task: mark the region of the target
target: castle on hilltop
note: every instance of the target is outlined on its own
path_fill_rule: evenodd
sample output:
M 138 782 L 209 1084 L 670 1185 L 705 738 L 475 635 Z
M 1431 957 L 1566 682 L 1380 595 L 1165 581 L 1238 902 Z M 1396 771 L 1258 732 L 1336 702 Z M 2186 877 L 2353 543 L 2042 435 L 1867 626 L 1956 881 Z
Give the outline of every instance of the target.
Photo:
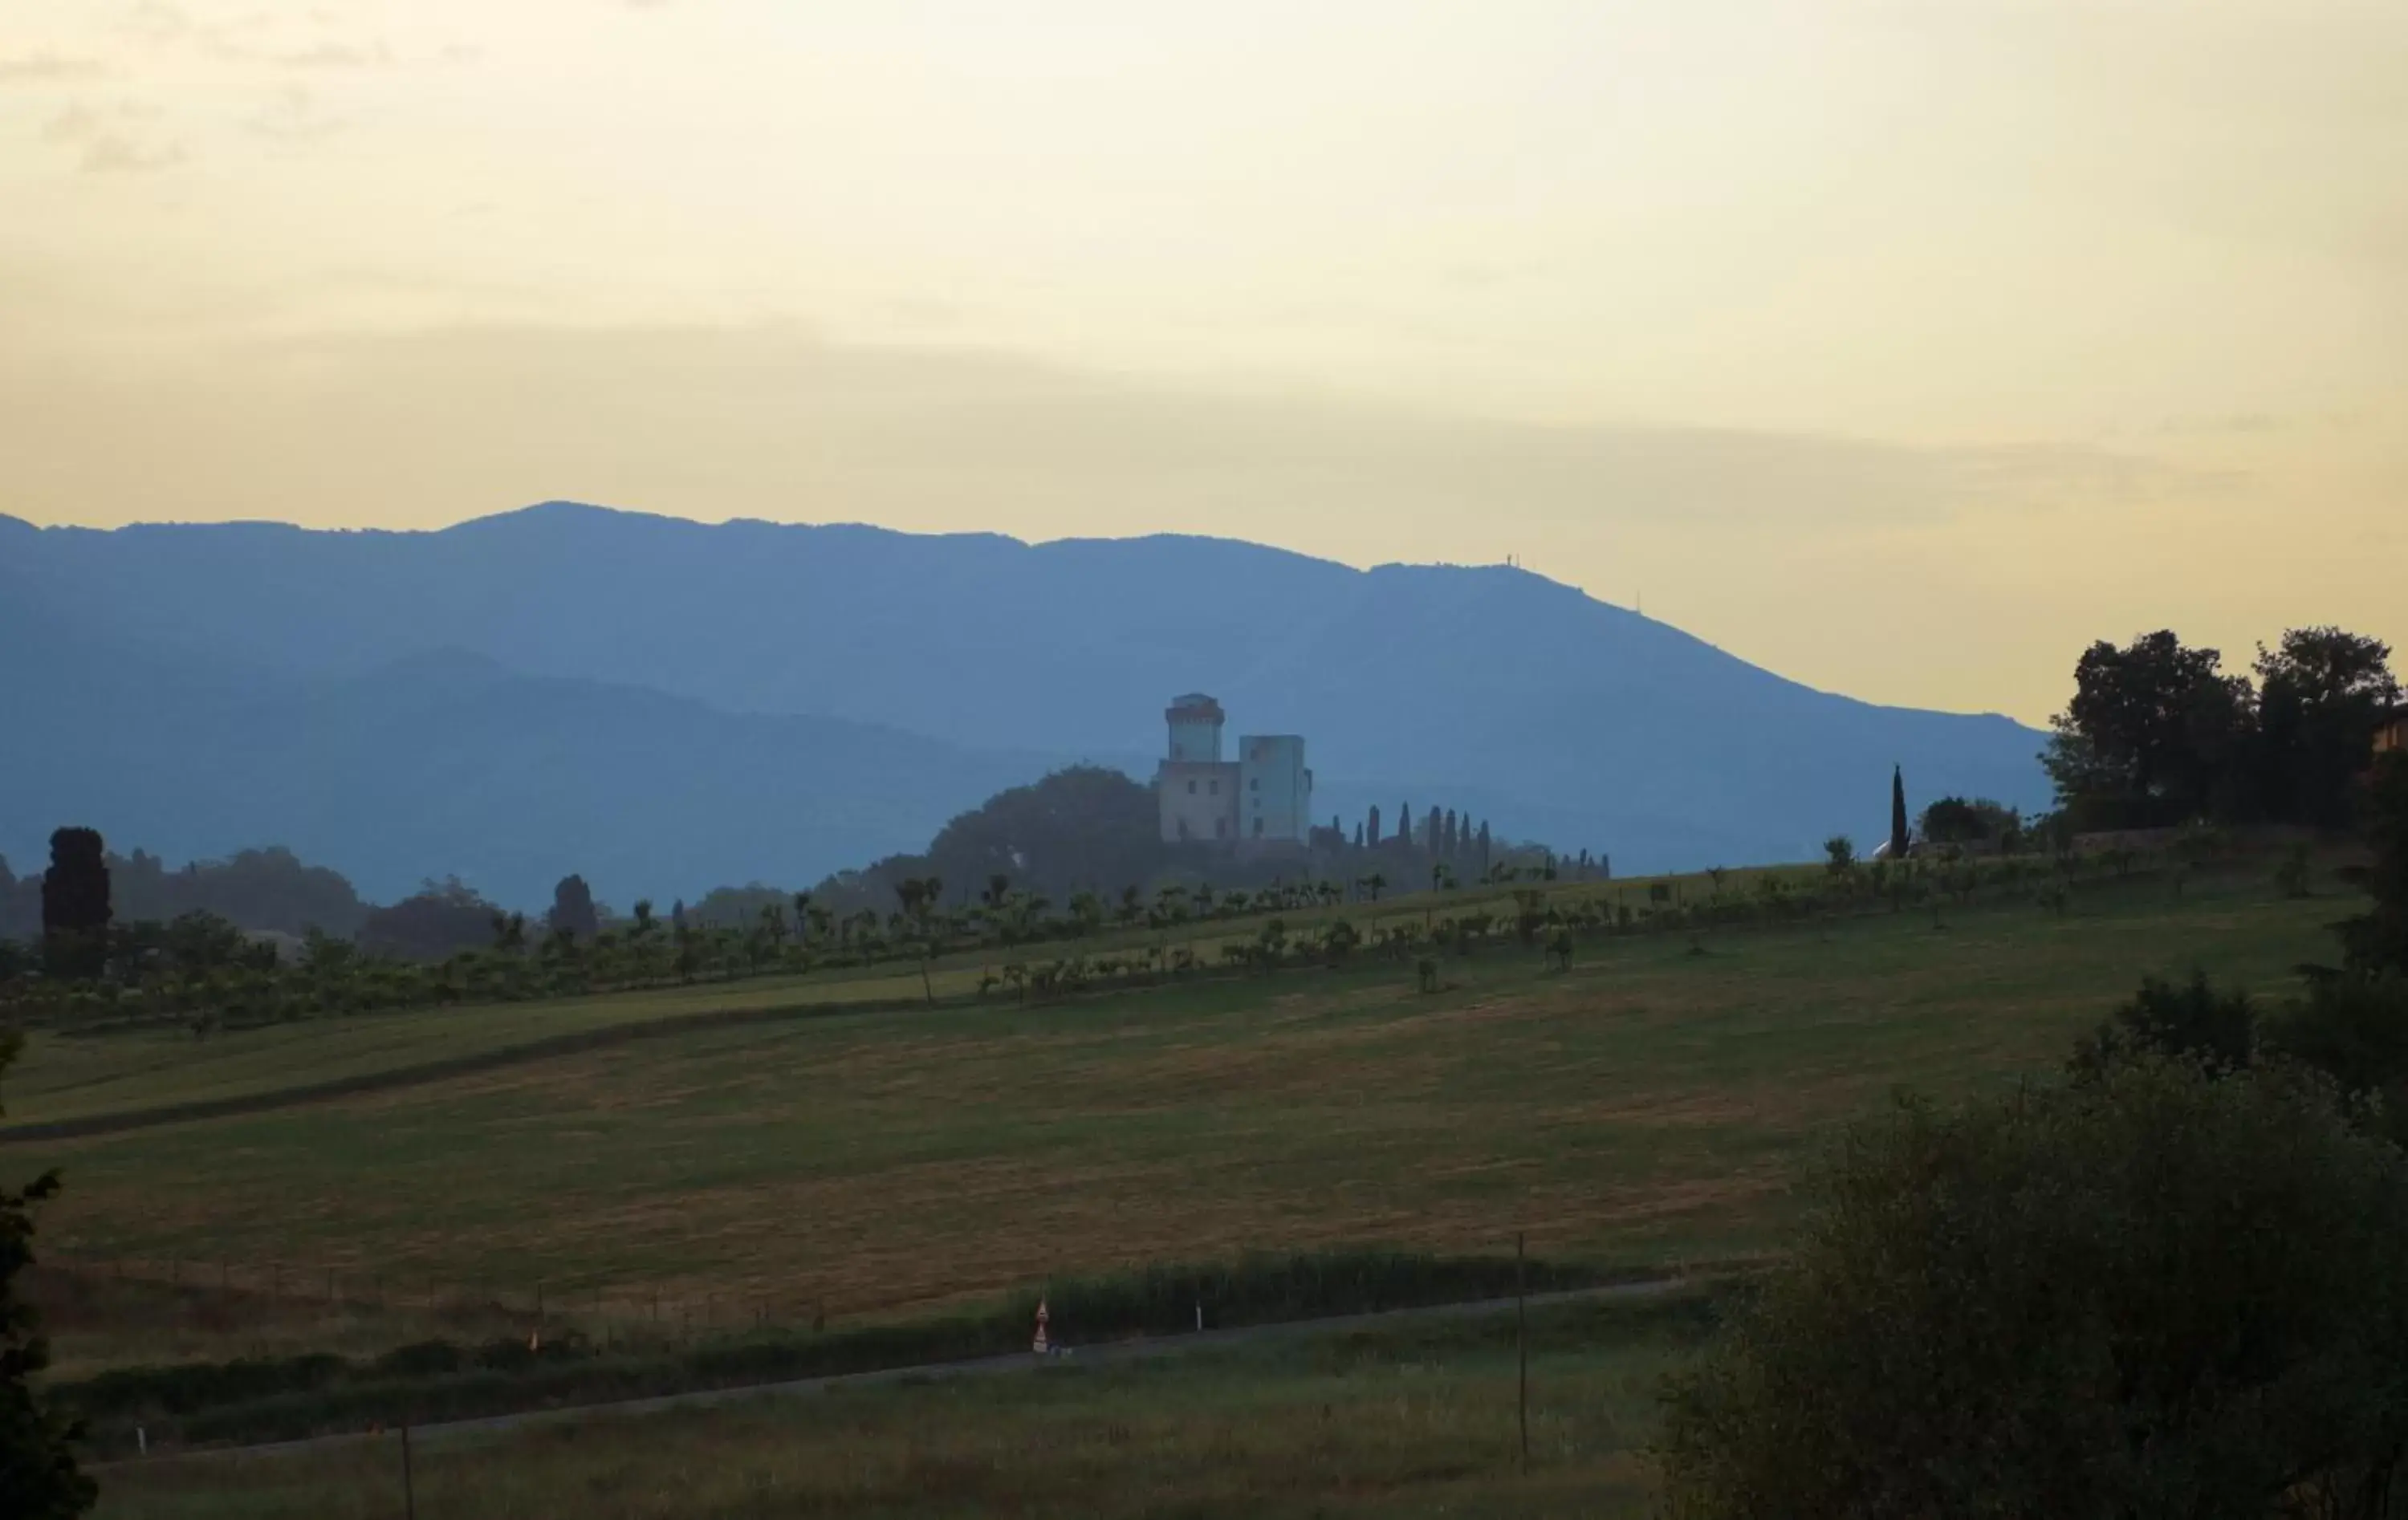
M 1313 773 L 1305 766 L 1305 738 L 1295 735 L 1249 735 L 1238 738 L 1236 760 L 1223 760 L 1224 710 L 1211 695 L 1193 694 L 1177 697 L 1166 710 L 1169 748 L 1155 775 L 1163 841 L 1213 841 L 1241 854 L 1302 851 L 1312 839 Z

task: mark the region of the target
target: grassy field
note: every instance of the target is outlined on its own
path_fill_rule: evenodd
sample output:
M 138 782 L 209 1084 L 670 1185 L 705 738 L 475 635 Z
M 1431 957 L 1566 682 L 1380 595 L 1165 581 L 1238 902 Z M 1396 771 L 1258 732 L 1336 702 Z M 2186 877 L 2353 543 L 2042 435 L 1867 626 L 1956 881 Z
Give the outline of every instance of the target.
M 704 1021 L 744 1013 L 807 1015 L 847 1005 L 970 999 L 984 975 L 1015 959 L 1037 963 L 1073 954 L 1123 954 L 1151 945 L 1185 949 L 1211 964 L 1224 942 L 1252 940 L 1261 918 L 1197 922 L 1166 931 L 1110 930 L 1089 939 L 953 954 L 934 962 L 924 979 L 915 963 L 656 988 L 560 1000 L 397 1011 L 299 1022 L 195 1040 L 180 1024 L 165 1023 L 93 1037 L 39 1028 L 30 1031 L 27 1057 L 9 1077 L 7 1126 L 82 1120 L 165 1106 L 268 1095 L 303 1086 L 338 1083 L 676 1021 Z M 1508 890 L 1470 889 L 1283 915 L 1297 932 L 1341 915 L 1368 932 L 1382 923 L 1425 919 L 1434 913 L 1501 912 L 1512 908 Z M 1554 900 L 1591 897 L 1645 907 L 1650 880 L 1555 886 Z M 1725 888 L 1737 896 L 1762 870 L 1728 872 Z M 1704 894 L 1704 877 L 1664 879 L 1677 893 Z
M 1723 1258 L 1764 1248 L 1788 1215 L 1787 1185 L 1817 1142 L 1901 1083 L 1942 1093 L 2056 1066 L 2071 1039 L 2150 970 L 2282 988 L 2294 963 L 2326 955 L 2339 897 L 2285 902 L 2256 869 L 2194 881 L 2181 897 L 2156 878 L 2086 887 L 2064 918 L 2024 905 L 1867 918 L 1717 936 L 1701 955 L 1670 937 L 1588 943 L 1568 975 L 1517 947 L 1446 961 L 1447 991 L 1418 995 L 1410 968 L 1384 962 L 1106 995 L 1057 1004 L 944 1006 L 695 1031 L 373 1095 L 70 1142 L 7 1146 L 12 1162 L 62 1165 L 69 1186 L 43 1226 L 51 1247 L 165 1263 L 278 1265 L 297 1284 L 337 1273 L 403 1297 L 430 1283 L 528 1298 L 541 1282 L 556 1313 L 615 1293 L 622 1311 L 655 1290 L 724 1315 L 883 1317 L 986 1298 L 1055 1275 L 1154 1260 L 1376 1241 L 1435 1251 L 1496 1251 L 1527 1229 L 1535 1254 L 1634 1266 Z M 241 1035 L 184 1052 L 211 1065 L 254 1057 L 290 1081 L 308 1080 L 416 1018 L 464 1027 L 456 1012 Z M 145 1097 L 179 1097 L 185 1080 L 163 1053 Z M 44 1044 L 28 1073 L 36 1093 L 60 1094 Z M 558 1020 L 608 1016 L 573 1003 L 521 1012 Z M 791 993 L 739 983 L 728 997 Z
M 962 1516 L 1613 1516 L 1643 1513 L 1648 1479 L 1642 1450 L 1660 1377 L 1699 1329 L 1693 1303 L 1553 1308 L 1531 1315 L 1531 1467 L 1519 1466 L 1512 1318 L 1440 1323 L 1192 1353 L 1161 1360 L 1084 1369 L 1072 1364 L 979 1380 L 873 1388 L 635 1419 L 608 1418 L 421 1446 L 412 1464 L 419 1513 L 465 1520 L 572 1513 L 595 1520 L 731 1520 L 802 1514 Z M 399 1443 L 390 1438 L 309 1455 L 125 1465 L 104 1471 L 100 1520 L 379 1520 L 400 1512 Z

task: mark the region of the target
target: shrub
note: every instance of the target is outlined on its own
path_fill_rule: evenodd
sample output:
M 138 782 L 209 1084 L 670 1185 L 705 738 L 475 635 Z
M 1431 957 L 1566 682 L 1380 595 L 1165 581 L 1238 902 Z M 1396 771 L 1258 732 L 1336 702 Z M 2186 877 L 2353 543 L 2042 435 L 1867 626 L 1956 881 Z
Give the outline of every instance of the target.
M 1942 1111 L 1911 1101 L 1852 1134 L 1823 1177 L 1799 1242 L 1694 1369 L 1672 1383 L 1658 1452 L 1674 1520 L 1749 1516 L 2148 1515 L 2263 1520 L 2272 1514 L 2379 1515 L 2408 1427 L 2408 1157 L 2350 1125 L 2326 1086 L 2284 1072 L 2243 1072 L 2217 1080 L 2187 1062 L 2140 1061 L 2112 1068 L 2099 1081 Z
M 2219 994 L 2202 972 L 2195 972 L 2188 982 L 2180 986 L 2153 977 L 2144 978 L 2140 991 L 2114 1012 L 2094 1033 L 2078 1042 L 2070 1068 L 2079 1076 L 2095 1077 L 2118 1061 L 2152 1055 L 2189 1060 L 2214 1070 L 2233 1070 L 2249 1065 L 2256 1051 L 2258 1016 L 2251 999 L 2243 993 Z

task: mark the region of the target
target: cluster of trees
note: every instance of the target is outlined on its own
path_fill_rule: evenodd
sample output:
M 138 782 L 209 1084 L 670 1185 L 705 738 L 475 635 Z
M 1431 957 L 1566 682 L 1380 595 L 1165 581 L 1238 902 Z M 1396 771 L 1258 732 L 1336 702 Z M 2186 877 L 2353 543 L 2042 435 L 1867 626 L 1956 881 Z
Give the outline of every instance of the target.
M 243 852 L 224 860 L 196 861 L 176 869 L 140 849 L 126 856 L 105 854 L 116 918 L 166 922 L 187 912 L 208 912 L 251 930 L 298 937 L 310 929 L 346 938 L 356 934 L 371 911 L 346 878 L 332 869 L 305 864 L 287 849 L 274 848 Z M 0 858 L 0 939 L 31 941 L 40 937 L 42 925 L 40 875 L 18 879 L 5 858 Z
M 2042 758 L 2057 789 L 2060 808 L 2085 830 L 2158 827 L 2202 818 L 2231 823 L 2275 822 L 2335 828 L 2350 822 L 2352 786 L 2370 763 L 2373 736 L 2401 697 L 2386 644 L 2336 627 L 2289 630 L 2272 651 L 2260 646 L 2251 675 L 2226 673 L 2217 650 L 2185 646 L 2171 631 L 2149 633 L 2120 648 L 2101 640 L 2085 652 L 2075 668 L 2076 692 Z
M 308 928 L 280 947 L 204 910 L 165 920 L 120 920 L 112 906 L 112 860 L 93 830 L 61 829 L 42 884 L 42 933 L 36 948 L 0 939 L 0 1002 L 40 1016 L 182 1018 L 198 1033 L 323 1013 L 541 997 L 902 960 L 921 966 L 948 952 L 1078 942 L 1113 929 L 1158 931 L 1246 916 L 1330 909 L 1352 898 L 1376 902 L 1390 882 L 1376 868 L 1347 882 L 1316 876 L 1220 888 L 1205 881 L 1070 888 L 1059 900 L 1029 881 L 1073 881 L 1093 866 L 1160 863 L 1151 796 L 1115 773 L 1083 768 L 1008 793 L 952 824 L 928 856 L 898 857 L 810 893 L 761 886 L 715 891 L 691 910 L 679 901 L 664 920 L 643 900 L 624 919 L 598 902 L 581 876 L 564 878 L 539 921 L 502 910 L 453 878 L 387 907 L 365 910 L 350 939 Z M 1526 851 L 1490 864 L 1485 881 L 1555 880 L 1553 857 Z M 1297 939 L 1297 953 L 1344 954 L 1361 937 L 1344 924 Z M 952 888 L 929 862 L 1010 866 Z M 1111 969 L 1186 970 L 1160 945 L 1148 956 L 1113 957 Z M 1064 986 L 1079 982 L 1085 956 L 1074 951 L 1055 958 Z M 1457 885 L 1451 863 L 1431 863 L 1432 889 Z M 1436 834 L 1470 849 L 1474 834 L 1439 823 Z M 1402 843 L 1367 860 L 1404 858 Z M 1150 799 L 1140 815 L 1123 788 Z M 1285 868 L 1326 863 L 1310 856 Z
M 1488 825 L 1450 810 L 1432 809 L 1416 818 L 1408 803 L 1396 827 L 1385 831 L 1377 807 L 1349 835 L 1338 819 L 1315 830 L 1302 856 L 1238 858 L 1205 841 L 1163 841 L 1158 801 L 1152 788 L 1107 767 L 1072 767 L 999 795 L 952 820 L 923 853 L 894 856 L 824 879 L 808 895 L 838 918 L 889 911 L 910 882 L 939 882 L 928 906 L 963 911 L 994 907 L 989 889 L 998 876 L 1031 896 L 1066 904 L 1083 892 L 1102 898 L 1133 888 L 1148 902 L 1168 886 L 1190 895 L 1291 890 L 1296 882 L 1337 881 L 1362 890 L 1408 891 L 1447 881 L 1500 880 L 1507 874 L 1556 868 L 1555 856 L 1542 847 L 1497 841 Z M 694 906 L 708 923 L 747 923 L 784 893 L 759 883 L 713 893 Z M 1359 887 L 1376 875 L 1379 888 Z M 1592 870 L 1585 853 L 1579 868 Z
M 1660 1444 L 1668 1515 L 1693 1520 L 1765 1515 L 2094 1514 L 2369 1520 L 2391 1514 L 2408 1443 L 2408 756 L 2386 755 L 2366 793 L 2373 908 L 2342 927 L 2343 966 L 2313 972 L 2300 995 L 2276 1010 L 2209 985 L 2151 982 L 2072 1052 L 2064 1079 L 1948 1111 L 1913 1100 L 1850 1134 L 1827 1165 L 1797 1249 L 1755 1289 L 1698 1364 L 1674 1381 Z

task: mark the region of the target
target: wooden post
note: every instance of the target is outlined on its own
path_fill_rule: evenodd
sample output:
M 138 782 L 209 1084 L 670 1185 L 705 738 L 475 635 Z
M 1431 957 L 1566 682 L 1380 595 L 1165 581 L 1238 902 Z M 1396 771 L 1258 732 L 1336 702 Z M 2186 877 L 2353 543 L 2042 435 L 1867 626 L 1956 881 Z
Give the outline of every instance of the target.
M 401 1428 L 402 1470 L 404 1479 L 406 1520 L 415 1520 L 414 1481 L 409 1427 L 404 1425 Z
M 1517 1231 L 1516 1243 L 1516 1292 L 1517 1309 L 1516 1330 L 1518 1369 L 1518 1414 L 1521 1460 L 1526 1471 L 1529 1461 L 1528 1410 L 1528 1384 L 1526 1272 L 1526 1234 Z

